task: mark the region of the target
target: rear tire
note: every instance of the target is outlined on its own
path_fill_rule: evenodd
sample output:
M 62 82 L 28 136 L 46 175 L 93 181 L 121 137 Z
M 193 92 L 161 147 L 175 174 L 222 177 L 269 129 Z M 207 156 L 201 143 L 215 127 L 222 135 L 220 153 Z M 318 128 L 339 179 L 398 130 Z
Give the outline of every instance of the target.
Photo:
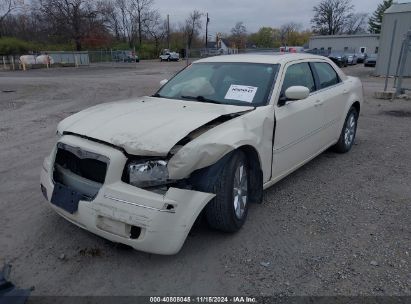
M 220 174 L 213 185 L 213 191 L 217 195 L 213 200 L 209 202 L 205 209 L 205 213 L 206 219 L 210 227 L 214 229 L 226 232 L 235 232 L 239 230 L 245 222 L 248 212 L 249 199 L 250 171 L 246 156 L 243 151 L 236 151 L 233 155 L 226 163 Z
M 345 153 L 351 150 L 355 140 L 356 133 L 358 121 L 358 111 L 353 107 L 351 107 L 346 117 L 343 128 L 340 135 L 338 142 L 333 146 L 333 149 L 338 153 Z

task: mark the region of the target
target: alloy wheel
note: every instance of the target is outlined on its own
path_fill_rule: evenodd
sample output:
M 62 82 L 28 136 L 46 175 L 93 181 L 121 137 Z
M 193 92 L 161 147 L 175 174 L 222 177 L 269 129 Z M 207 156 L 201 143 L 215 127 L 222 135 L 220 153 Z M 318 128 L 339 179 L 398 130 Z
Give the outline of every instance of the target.
M 243 217 L 245 212 L 248 198 L 248 180 L 247 171 L 246 167 L 244 163 L 240 163 L 235 172 L 234 178 L 233 189 L 233 201 L 235 213 L 237 218 L 240 219 Z
M 344 141 L 346 146 L 349 147 L 353 144 L 354 136 L 355 138 L 356 128 L 356 123 L 355 114 L 353 113 L 352 112 L 347 120 L 347 121 L 344 133 Z

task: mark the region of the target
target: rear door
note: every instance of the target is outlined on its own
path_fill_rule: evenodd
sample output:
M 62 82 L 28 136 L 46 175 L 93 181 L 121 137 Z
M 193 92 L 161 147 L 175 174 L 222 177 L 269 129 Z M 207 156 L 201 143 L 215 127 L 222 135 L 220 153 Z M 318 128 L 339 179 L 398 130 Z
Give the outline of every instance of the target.
M 332 66 L 326 62 L 311 62 L 310 64 L 316 79 L 318 90 L 315 94 L 323 102 L 322 106 L 324 109 L 324 132 L 325 146 L 337 141 L 340 134 L 341 119 L 345 118 L 344 111 L 349 93 L 347 86 L 340 78 Z
M 292 86 L 304 86 L 309 88 L 311 93 L 305 100 L 287 101 L 285 105 L 276 107 L 276 129 L 274 142 L 273 173 L 273 179 L 280 178 L 303 163 L 320 150 L 324 144 L 321 133 L 324 123 L 324 109 L 322 106 L 323 101 L 320 94 L 316 94 L 316 88 L 313 74 L 309 62 L 289 63 L 285 68 L 283 75 L 282 87 L 280 95 L 280 99 L 284 97 L 285 90 Z

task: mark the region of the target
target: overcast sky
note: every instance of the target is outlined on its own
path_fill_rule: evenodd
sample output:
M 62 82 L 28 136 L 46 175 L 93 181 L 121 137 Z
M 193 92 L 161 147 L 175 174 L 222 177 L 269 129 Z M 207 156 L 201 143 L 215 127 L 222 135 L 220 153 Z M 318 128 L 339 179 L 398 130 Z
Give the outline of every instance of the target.
M 159 9 L 160 13 L 165 16 L 169 14 L 171 23 L 174 24 L 184 21 L 190 12 L 196 9 L 204 13 L 208 12 L 211 20 L 209 26 L 209 33 L 214 37 L 216 32 L 229 33 L 232 27 L 239 21 L 243 21 L 247 28 L 248 32 L 254 32 L 263 26 L 278 27 L 287 22 L 291 22 L 301 23 L 304 28 L 310 28 L 310 20 L 313 15 L 312 7 L 320 2 L 320 0 L 155 0 L 155 7 Z M 353 0 L 356 12 L 362 12 L 371 14 L 383 0 L 363 0 L 359 1 Z

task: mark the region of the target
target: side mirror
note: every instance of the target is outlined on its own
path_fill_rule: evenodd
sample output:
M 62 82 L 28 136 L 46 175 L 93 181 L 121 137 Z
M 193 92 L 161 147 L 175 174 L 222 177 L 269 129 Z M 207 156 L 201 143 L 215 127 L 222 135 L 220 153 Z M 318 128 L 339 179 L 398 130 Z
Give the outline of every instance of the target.
M 285 92 L 285 97 L 289 100 L 300 100 L 305 99 L 309 96 L 310 92 L 310 91 L 307 87 L 301 86 L 290 86 Z
M 163 86 L 168 82 L 168 79 L 163 79 L 165 80 L 160 81 L 160 85 Z

